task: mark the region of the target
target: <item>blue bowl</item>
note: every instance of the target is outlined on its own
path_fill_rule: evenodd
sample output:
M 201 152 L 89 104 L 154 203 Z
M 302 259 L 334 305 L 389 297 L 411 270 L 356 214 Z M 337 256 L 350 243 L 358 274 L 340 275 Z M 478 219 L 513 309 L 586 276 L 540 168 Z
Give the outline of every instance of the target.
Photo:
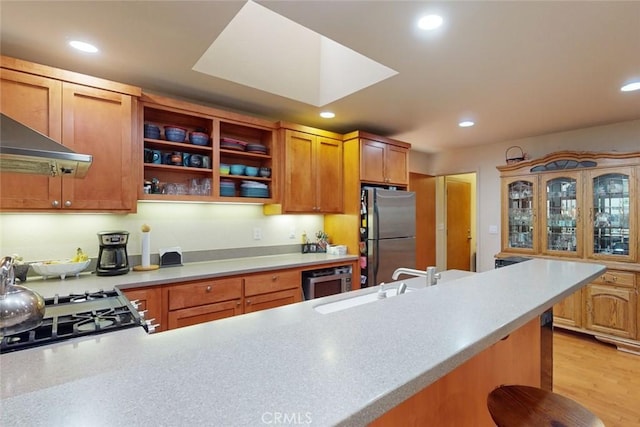
M 189 136 L 190 142 L 195 145 L 205 146 L 208 145 L 209 140 L 209 136 L 205 133 L 201 132 L 191 132 Z
M 230 173 L 233 175 L 242 175 L 246 172 L 245 171 L 246 166 L 241 164 L 235 164 L 230 166 Z
M 181 128 L 168 126 L 165 126 L 165 137 L 168 141 L 175 142 L 184 142 L 186 135 L 186 130 Z
M 247 166 L 245 169 L 245 175 L 254 177 L 258 175 L 258 173 L 259 169 L 257 167 Z

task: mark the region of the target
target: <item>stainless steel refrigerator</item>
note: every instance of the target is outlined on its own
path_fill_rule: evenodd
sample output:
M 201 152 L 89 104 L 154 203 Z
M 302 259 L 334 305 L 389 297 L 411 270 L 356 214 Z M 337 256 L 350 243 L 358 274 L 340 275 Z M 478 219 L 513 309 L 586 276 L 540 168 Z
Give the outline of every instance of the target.
M 415 193 L 411 192 L 365 187 L 362 192 L 361 256 L 361 264 L 363 277 L 360 282 L 364 286 L 373 286 L 392 281 L 391 275 L 398 267 L 416 268 L 416 254 L 415 230 L 416 212 Z M 366 257 L 366 266 L 362 266 Z

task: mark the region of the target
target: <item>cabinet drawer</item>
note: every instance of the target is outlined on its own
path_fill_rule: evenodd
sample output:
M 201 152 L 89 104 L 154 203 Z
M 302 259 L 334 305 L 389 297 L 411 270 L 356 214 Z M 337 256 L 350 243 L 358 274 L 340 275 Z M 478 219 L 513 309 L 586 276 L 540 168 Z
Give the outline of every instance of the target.
M 242 292 L 242 278 L 229 278 L 231 279 L 207 280 L 190 282 L 172 287 L 168 290 L 169 310 L 173 310 L 203 305 L 228 300 L 241 298 Z
M 241 314 L 241 303 L 239 299 L 216 303 L 173 311 L 168 314 L 168 329 L 173 329 L 202 323 L 221 319 L 234 316 Z
M 272 292 L 295 288 L 301 288 L 301 272 L 298 270 L 289 270 L 285 271 L 276 271 L 269 273 L 250 276 L 245 278 L 245 296 L 249 296 Z
M 614 270 L 609 270 L 591 283 L 600 284 L 613 286 L 628 287 L 635 287 L 636 281 L 636 277 L 635 273 L 631 272 L 620 271 Z

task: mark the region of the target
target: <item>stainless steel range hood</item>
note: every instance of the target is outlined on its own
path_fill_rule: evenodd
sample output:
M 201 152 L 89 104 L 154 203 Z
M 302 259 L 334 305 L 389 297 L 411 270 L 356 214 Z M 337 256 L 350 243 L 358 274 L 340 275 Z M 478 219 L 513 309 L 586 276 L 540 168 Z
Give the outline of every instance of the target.
M 15 120 L 0 113 L 0 172 L 12 172 L 54 176 L 65 175 L 77 178 L 84 178 L 92 161 L 92 155 L 78 154 L 63 145 Z

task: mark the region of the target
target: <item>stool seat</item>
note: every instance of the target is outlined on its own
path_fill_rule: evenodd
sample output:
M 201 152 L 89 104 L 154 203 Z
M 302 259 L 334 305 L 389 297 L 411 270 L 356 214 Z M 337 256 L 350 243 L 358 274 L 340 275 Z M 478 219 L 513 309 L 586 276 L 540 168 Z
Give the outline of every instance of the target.
M 535 387 L 519 385 L 504 385 L 495 389 L 488 395 L 487 404 L 491 417 L 498 427 L 542 427 L 546 426 L 559 427 L 604 427 L 604 423 L 595 415 L 578 403 L 564 396 Z

